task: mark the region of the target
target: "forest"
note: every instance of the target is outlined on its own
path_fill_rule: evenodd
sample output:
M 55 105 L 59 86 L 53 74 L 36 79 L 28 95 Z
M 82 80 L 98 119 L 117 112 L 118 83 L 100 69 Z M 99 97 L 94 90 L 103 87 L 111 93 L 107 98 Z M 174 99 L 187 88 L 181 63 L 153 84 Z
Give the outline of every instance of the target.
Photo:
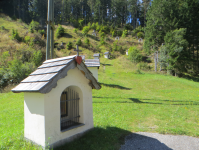
M 182 77 L 184 76 L 197 77 L 199 73 L 199 0 L 144 0 L 141 1 L 137 0 L 55 0 L 54 12 L 56 31 L 56 40 L 60 42 L 58 39 L 64 35 L 65 30 L 61 26 L 72 26 L 79 39 L 76 43 L 81 43 L 81 39 L 84 37 L 85 48 L 94 52 L 101 52 L 101 50 L 105 49 L 113 53 L 118 51 L 123 55 L 129 47 L 129 56 L 133 63 L 138 63 L 142 61 L 143 56 L 153 58 L 155 54 L 158 54 L 158 71 L 166 70 L 168 74 Z M 3 58 L 11 55 L 1 51 L 1 60 L 3 60 L 0 64 L 2 69 L 1 70 L 0 76 L 2 76 L 2 85 L 11 79 L 5 79 L 5 72 L 8 72 L 10 66 L 16 66 L 18 64 L 26 62 L 34 61 L 34 68 L 38 66 L 45 53 L 45 45 L 47 9 L 48 0 L 0 0 L 0 13 L 7 15 L 13 20 L 17 20 L 26 24 L 27 32 L 22 38 L 14 29 L 8 33 L 12 35 L 12 40 L 17 40 L 31 47 L 31 52 L 21 49 L 20 57 L 23 61 L 22 62 L 14 61 L 7 64 Z M 138 38 L 143 38 L 143 48 L 140 50 L 133 47 L 133 39 Z M 95 42 L 99 42 L 99 44 L 92 44 L 90 40 L 95 39 L 92 35 L 88 36 L 88 32 L 95 29 L 99 36 Z M 119 44 L 112 41 L 116 36 L 121 38 L 126 42 L 132 42 L 130 46 L 123 42 Z M 20 82 L 31 70 L 28 71 L 19 78 L 20 75 L 17 75 L 15 82 Z M 75 43 L 71 41 L 67 44 L 67 50 L 74 48 Z M 5 27 L 0 24 L 2 36 L 4 34 L 3 30 L 6 31 Z M 124 40 L 129 34 L 132 38 L 127 41 Z M 32 33 L 37 34 L 35 38 Z M 0 47 L 4 51 L 4 47 Z M 7 71 L 5 71 L 6 65 L 7 67 Z M 34 44 L 41 47 L 34 46 Z M 26 68 L 32 68 L 27 66 L 26 66 Z M 18 73 L 20 72 L 15 69 Z M 102 45 L 107 45 L 103 47 Z M 11 74 L 16 75 L 16 73 Z

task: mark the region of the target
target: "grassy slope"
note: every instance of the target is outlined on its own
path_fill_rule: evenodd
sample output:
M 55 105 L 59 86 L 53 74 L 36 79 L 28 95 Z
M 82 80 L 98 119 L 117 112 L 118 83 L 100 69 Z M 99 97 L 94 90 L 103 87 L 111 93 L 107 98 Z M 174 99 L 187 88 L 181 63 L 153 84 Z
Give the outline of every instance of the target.
M 103 68 L 102 64 L 99 70 L 99 81 L 102 86 L 102 90 L 93 90 L 93 100 L 94 122 L 95 129 L 84 136 L 80 139 L 66 145 L 65 148 L 72 149 L 119 149 L 120 145 L 123 141 L 123 137 L 131 132 L 143 131 L 150 132 L 157 132 L 167 134 L 177 134 L 194 136 L 199 137 L 199 108 L 198 110 L 199 102 L 199 83 L 179 78 L 149 73 L 135 74 L 135 66 L 130 63 L 124 56 L 114 60 L 107 60 L 101 57 L 101 63 L 107 65 Z M 0 97 L 1 107 L 0 111 L 1 125 L 0 132 L 3 133 L 0 137 L 0 148 L 27 149 L 27 147 L 30 149 L 36 148 L 29 143 L 27 143 L 22 140 L 23 134 L 23 94 L 4 93 Z

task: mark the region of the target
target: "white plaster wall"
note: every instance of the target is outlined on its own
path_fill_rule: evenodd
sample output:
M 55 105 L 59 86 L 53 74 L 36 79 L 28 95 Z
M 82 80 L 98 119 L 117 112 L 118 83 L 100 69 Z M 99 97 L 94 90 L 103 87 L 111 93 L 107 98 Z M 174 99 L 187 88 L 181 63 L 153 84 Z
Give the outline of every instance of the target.
M 46 143 L 48 142 L 50 145 L 70 137 L 76 134 L 81 133 L 92 128 L 93 128 L 93 120 L 92 99 L 92 89 L 89 85 L 89 81 L 78 68 L 76 68 L 68 71 L 67 75 L 65 78 L 61 79 L 57 82 L 57 84 L 56 88 L 53 88 L 49 93 L 45 94 L 44 102 L 45 104 L 45 116 L 46 114 L 45 121 L 45 126 L 46 130 L 45 131 L 45 135 Z M 63 91 L 70 86 L 78 92 L 79 92 L 80 100 L 80 122 L 85 124 L 86 125 L 76 128 L 63 132 L 61 131 L 60 126 L 60 97 Z
M 104 55 L 105 58 L 109 59 L 110 56 L 108 55 Z
M 24 93 L 24 137 L 40 145 L 45 145 L 45 125 L 44 100 L 44 94 L 38 93 Z
M 94 59 L 99 59 L 99 57 L 98 56 L 94 56 Z
M 98 82 L 98 67 L 87 67 L 91 72 Z

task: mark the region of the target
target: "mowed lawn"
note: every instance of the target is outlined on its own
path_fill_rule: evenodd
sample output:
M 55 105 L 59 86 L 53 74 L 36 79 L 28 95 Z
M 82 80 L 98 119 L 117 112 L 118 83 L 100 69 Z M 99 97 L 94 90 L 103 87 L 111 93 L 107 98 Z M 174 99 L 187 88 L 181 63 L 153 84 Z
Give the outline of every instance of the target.
M 102 87 L 102 90 L 93 90 L 93 106 L 94 124 L 95 128 L 84 136 L 77 140 L 57 149 L 76 150 L 78 149 L 93 150 L 119 149 L 124 140 L 124 137 L 132 132 L 136 132 L 140 131 L 145 132 L 156 132 L 166 134 L 175 134 L 199 137 L 199 83 L 185 79 L 148 72 L 142 72 L 142 74 L 136 74 L 136 67 L 124 57 L 112 60 L 106 60 L 101 57 L 101 66 L 99 70 L 99 81 Z M 23 93 L 18 94 L 8 93 L 0 94 L 0 149 L 41 149 L 40 147 L 36 147 L 32 144 L 28 143 L 23 140 Z

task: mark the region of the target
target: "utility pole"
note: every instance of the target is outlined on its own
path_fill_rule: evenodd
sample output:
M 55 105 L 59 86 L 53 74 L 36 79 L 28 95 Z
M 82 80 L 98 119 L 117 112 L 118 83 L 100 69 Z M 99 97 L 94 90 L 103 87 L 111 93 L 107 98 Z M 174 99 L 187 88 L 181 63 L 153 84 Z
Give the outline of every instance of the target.
M 47 35 L 46 50 L 46 60 L 50 59 L 50 50 L 51 52 L 51 59 L 53 58 L 54 42 L 54 0 L 48 0 L 48 8 L 47 23 Z

